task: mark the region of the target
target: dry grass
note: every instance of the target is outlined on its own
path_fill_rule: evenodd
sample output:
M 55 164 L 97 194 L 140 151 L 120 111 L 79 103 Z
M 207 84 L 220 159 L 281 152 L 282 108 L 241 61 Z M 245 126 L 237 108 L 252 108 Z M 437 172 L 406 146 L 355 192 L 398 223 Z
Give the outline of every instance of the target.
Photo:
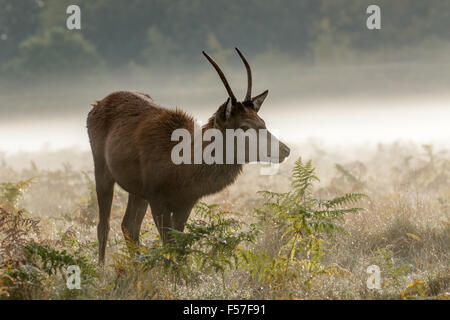
M 107 265 L 93 284 L 85 284 L 80 292 L 72 293 L 66 289 L 60 276 L 53 276 L 46 296 L 23 295 L 29 298 L 138 299 L 275 299 L 294 298 L 317 299 L 361 299 L 448 298 L 450 290 L 450 153 L 445 150 L 435 150 L 430 146 L 393 144 L 381 145 L 374 149 L 366 148 L 349 150 L 325 151 L 316 145 L 301 146 L 289 162 L 281 164 L 279 174 L 272 176 L 259 176 L 259 165 L 248 165 L 236 184 L 217 194 L 203 200 L 208 203 L 217 203 L 225 210 L 235 212 L 235 218 L 248 224 L 259 222 L 254 209 L 263 205 L 263 200 L 256 192 L 262 190 L 284 192 L 290 189 L 290 174 L 295 156 L 301 154 L 304 159 L 312 159 L 321 182 L 315 193 L 317 197 L 326 198 L 348 192 L 364 192 L 370 199 L 361 204 L 366 210 L 362 213 L 347 215 L 345 222 L 346 234 L 337 233 L 324 236 L 326 243 L 322 263 L 329 266 L 335 265 L 346 272 L 317 277 L 312 286 L 295 284 L 275 290 L 253 278 L 241 269 L 227 271 L 224 275 L 213 273 L 198 274 L 188 281 L 174 278 L 162 269 L 130 272 L 132 267 L 121 250 L 123 245 L 120 223 L 126 206 L 126 193 L 118 188 L 114 198 L 109 245 L 107 251 Z M 35 178 L 34 182 L 17 203 L 17 208 L 26 208 L 30 217 L 40 219 L 41 238 L 57 248 L 84 255 L 94 264 L 96 253 L 96 205 L 91 170 L 84 173 L 67 165 L 61 169 L 41 170 L 34 164 L 21 169 L 11 169 L 6 157 L 0 167 L 0 183 L 10 181 L 15 182 Z M 263 250 L 270 256 L 275 255 L 281 245 L 281 235 L 268 223 L 260 223 L 261 235 L 249 248 Z M 367 276 L 366 269 L 371 263 L 381 267 L 382 290 L 368 290 L 366 284 Z M 149 244 L 158 237 L 150 214 L 146 215 L 143 226 L 142 236 L 144 245 Z M 90 168 L 91 162 L 89 155 L 85 153 L 80 163 L 80 154 L 73 155 L 83 168 Z M 62 240 L 64 236 L 72 241 L 71 245 Z M 37 163 L 42 155 L 36 154 Z M 2 289 L 0 273 L 0 295 Z

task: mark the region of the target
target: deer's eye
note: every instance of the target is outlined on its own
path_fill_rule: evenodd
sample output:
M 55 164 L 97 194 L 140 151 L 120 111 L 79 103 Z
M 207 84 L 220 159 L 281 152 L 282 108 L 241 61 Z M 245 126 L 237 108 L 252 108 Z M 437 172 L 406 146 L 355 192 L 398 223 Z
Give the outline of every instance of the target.
M 244 125 L 240 127 L 243 131 L 248 131 L 246 130 L 250 129 L 248 126 Z

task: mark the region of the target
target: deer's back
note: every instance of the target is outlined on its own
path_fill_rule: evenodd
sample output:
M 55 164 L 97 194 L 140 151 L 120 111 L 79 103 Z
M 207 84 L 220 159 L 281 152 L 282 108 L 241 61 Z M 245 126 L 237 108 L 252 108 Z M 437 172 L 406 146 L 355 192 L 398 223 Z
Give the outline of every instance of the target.
M 137 194 L 146 194 L 158 189 L 172 187 L 167 185 L 167 181 L 177 181 L 183 173 L 173 163 L 170 157 L 173 146 L 179 142 L 171 141 L 172 132 L 178 128 L 186 128 L 193 133 L 194 123 L 193 118 L 178 110 L 171 110 L 158 105 L 147 95 L 134 92 L 123 91 L 112 93 L 96 104 L 90 112 L 88 116 L 87 124 L 94 160 L 99 162 L 103 161 L 116 182 L 127 191 Z

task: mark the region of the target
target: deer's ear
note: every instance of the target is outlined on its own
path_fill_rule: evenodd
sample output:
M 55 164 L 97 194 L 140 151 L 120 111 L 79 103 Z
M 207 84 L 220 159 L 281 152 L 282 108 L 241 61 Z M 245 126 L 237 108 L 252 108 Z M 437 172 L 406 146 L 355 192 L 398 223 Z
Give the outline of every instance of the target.
M 260 108 L 268 94 L 268 90 L 265 90 L 264 92 L 252 98 L 252 101 L 255 111 L 258 112 Z
M 229 119 L 230 118 L 233 106 L 232 102 L 230 98 L 228 98 L 225 109 L 225 121 Z
M 230 117 L 232 112 L 232 110 L 234 107 L 230 98 L 228 98 L 226 102 L 227 103 L 222 104 L 217 113 L 216 117 L 216 121 L 217 121 L 220 123 L 226 122 Z

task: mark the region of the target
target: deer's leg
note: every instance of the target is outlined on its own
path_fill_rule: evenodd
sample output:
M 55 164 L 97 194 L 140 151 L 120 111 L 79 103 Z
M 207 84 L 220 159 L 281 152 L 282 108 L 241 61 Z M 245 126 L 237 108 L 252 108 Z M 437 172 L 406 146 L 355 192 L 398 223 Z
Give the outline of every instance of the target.
M 148 206 L 147 201 L 143 198 L 139 196 L 130 193 L 126 210 L 125 215 L 122 222 L 122 230 L 124 234 L 126 240 L 130 240 L 136 244 L 139 244 L 139 235 L 141 227 L 142 222 L 144 218 Z
M 154 201 L 149 201 L 151 207 L 152 215 L 154 219 L 156 225 L 162 241 L 165 243 L 170 239 L 168 235 L 169 231 L 172 227 L 171 215 L 171 211 L 167 207 L 163 205 L 159 202 L 152 200 Z
M 96 190 L 99 208 L 99 221 L 97 229 L 97 233 L 99 246 L 99 264 L 104 265 L 106 245 L 110 228 L 110 222 L 109 224 L 113 196 L 114 190 L 114 183 L 115 183 L 104 162 L 100 162 L 96 161 L 95 164 L 95 170 Z
M 183 232 L 184 230 L 185 224 L 188 219 L 189 216 L 192 209 L 192 206 L 190 206 L 185 208 L 174 211 L 172 218 L 173 228 L 177 230 L 178 231 Z

